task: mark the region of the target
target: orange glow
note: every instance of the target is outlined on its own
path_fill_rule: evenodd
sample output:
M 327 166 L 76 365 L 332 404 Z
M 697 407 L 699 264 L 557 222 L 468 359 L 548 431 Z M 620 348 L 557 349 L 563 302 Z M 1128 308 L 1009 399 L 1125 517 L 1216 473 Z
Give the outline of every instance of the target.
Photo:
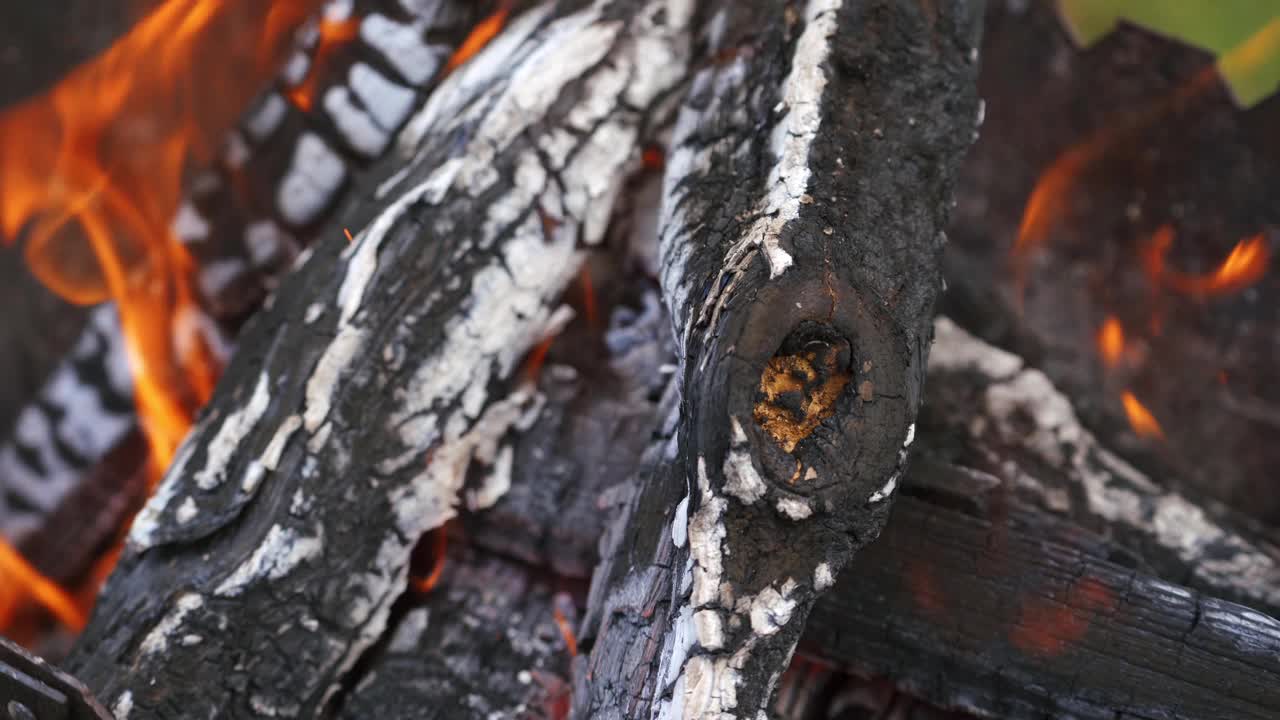
M 0 576 L 4 577 L 0 585 L 0 628 L 8 627 L 12 621 L 13 614 L 21 601 L 30 596 L 46 608 L 65 626 L 76 631 L 82 630 L 86 622 L 86 613 L 79 608 L 74 600 L 57 584 L 45 577 L 23 559 L 19 553 L 7 542 L 0 537 Z
M 551 336 L 542 341 L 530 351 L 525 361 L 524 372 L 525 376 L 529 381 L 536 382 L 540 375 L 550 349 L 554 341 L 555 337 Z
M 665 164 L 665 154 L 663 148 L 653 145 L 647 145 L 642 152 L 642 167 L 648 170 L 660 170 L 664 168 Z
M 1095 613 L 1109 611 L 1115 608 L 1116 600 L 1112 592 L 1097 579 L 1087 578 L 1069 590 L 1067 604 L 1036 597 L 1025 602 L 1021 608 L 1017 625 L 1011 630 L 1010 641 L 1015 647 L 1028 654 L 1051 657 L 1058 655 L 1083 639 L 1090 623 L 1090 616 Z
M 1164 439 L 1164 434 L 1160 425 L 1153 415 L 1131 392 L 1126 390 L 1122 393 L 1121 398 L 1129 423 L 1136 434 L 1142 437 L 1149 438 Z
M 354 241 L 352 234 L 349 229 L 345 228 L 344 227 L 343 232 L 345 237 L 348 243 L 350 243 Z
M 486 46 L 498 33 L 505 24 L 511 9 L 511 0 L 502 0 L 496 10 L 477 25 L 461 43 L 446 63 L 446 72 L 454 70 L 470 59 Z
M 1155 232 L 1143 251 L 1143 264 L 1149 278 L 1155 283 L 1188 295 L 1207 296 L 1225 295 L 1238 292 L 1256 283 L 1266 274 L 1271 258 L 1270 248 L 1262 233 L 1238 242 L 1230 253 L 1213 271 L 1200 275 L 1181 272 L 1168 266 L 1167 257 L 1174 239 L 1174 230 L 1168 225 L 1164 225 Z
M 1125 339 L 1123 327 L 1115 316 L 1108 316 L 1099 330 L 1097 336 L 1097 345 L 1104 363 L 1108 367 L 1115 367 L 1121 359 L 1125 345 Z
M 444 526 L 432 531 L 432 566 L 430 572 L 425 577 L 411 577 L 410 582 L 413 589 L 420 594 L 427 594 L 437 586 L 442 576 L 446 563 L 447 539 L 447 530 Z
M 566 616 L 558 606 L 553 609 L 553 616 L 570 657 L 576 657 L 578 653 L 578 645 L 576 640 L 576 636 Z
M 319 25 L 319 37 L 305 78 L 286 94 L 290 102 L 303 112 L 311 112 L 319 87 L 319 82 L 330 62 L 335 51 L 348 44 L 357 37 L 360 25 L 358 17 L 342 18 L 323 17 Z

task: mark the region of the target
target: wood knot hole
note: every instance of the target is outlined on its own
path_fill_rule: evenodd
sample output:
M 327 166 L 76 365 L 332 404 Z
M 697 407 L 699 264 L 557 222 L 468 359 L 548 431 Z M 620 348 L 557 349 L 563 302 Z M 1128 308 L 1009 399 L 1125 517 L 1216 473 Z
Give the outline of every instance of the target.
M 762 373 L 753 414 L 756 423 L 788 453 L 792 453 L 801 441 L 809 437 L 821 423 L 835 412 L 838 400 L 853 377 L 850 365 L 852 350 L 849 341 L 825 324 L 806 322 L 793 331 L 766 365 Z

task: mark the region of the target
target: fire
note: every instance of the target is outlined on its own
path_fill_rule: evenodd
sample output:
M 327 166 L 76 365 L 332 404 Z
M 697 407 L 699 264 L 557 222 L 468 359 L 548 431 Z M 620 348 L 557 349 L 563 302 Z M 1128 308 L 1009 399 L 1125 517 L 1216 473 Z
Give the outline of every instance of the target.
M 0 576 L 4 577 L 0 585 L 0 627 L 7 626 L 23 594 L 29 594 L 44 606 L 65 626 L 78 631 L 85 625 L 86 615 L 67 592 L 33 568 L 9 543 L 0 538 Z
M 214 354 L 199 334 L 199 312 L 191 279 L 193 260 L 170 230 L 191 165 L 209 162 L 245 106 L 269 80 L 290 34 L 317 9 L 320 0 L 167 0 L 98 57 L 75 69 L 51 90 L 0 114 L 0 232 L 11 242 L 22 239 L 30 269 L 40 280 L 74 304 L 116 301 L 135 379 L 138 413 L 151 445 L 152 479 L 168 466 L 196 411 L 207 399 L 220 368 Z M 0 586 L 23 586 L 69 625 L 81 623 L 42 582 L 13 563 L 5 563 Z
M 1118 319 L 1114 316 L 1108 316 L 1099 330 L 1097 336 L 1097 343 L 1100 354 L 1106 366 L 1112 368 L 1119 364 L 1125 348 L 1125 340 L 1123 327 Z
M 287 93 L 289 100 L 299 109 L 304 112 L 310 112 L 313 107 L 320 81 L 333 56 L 334 52 L 357 38 L 360 23 L 357 17 L 342 17 L 326 14 L 319 23 L 319 36 L 312 60 L 305 77 L 299 84 Z
M 1267 272 L 1271 258 L 1269 245 L 1262 233 L 1239 241 L 1230 253 L 1213 271 L 1200 275 L 1182 272 L 1168 267 L 1167 256 L 1174 240 L 1174 230 L 1168 225 L 1164 225 L 1155 232 L 1143 252 L 1143 263 L 1146 273 L 1153 283 L 1162 285 L 1180 293 L 1198 296 L 1219 296 L 1238 292 L 1258 282 Z
M 1146 438 L 1164 439 L 1164 434 L 1160 425 L 1154 416 L 1136 397 L 1131 391 L 1126 390 L 1122 393 L 1121 398 L 1124 409 L 1129 422 L 1135 433 Z
M 1047 242 L 1054 229 L 1061 224 L 1070 209 L 1075 187 L 1084 173 L 1117 148 L 1133 139 L 1157 121 L 1214 86 L 1216 74 L 1210 66 L 1167 96 L 1148 107 L 1106 125 L 1084 141 L 1067 149 L 1040 175 L 1026 204 L 1012 252 L 1015 261 L 1021 266 L 1035 249 Z
M 479 52 L 495 37 L 505 24 L 511 9 L 512 0 L 501 0 L 496 10 L 477 25 L 462 42 L 446 63 L 445 71 L 449 72 L 456 69 Z

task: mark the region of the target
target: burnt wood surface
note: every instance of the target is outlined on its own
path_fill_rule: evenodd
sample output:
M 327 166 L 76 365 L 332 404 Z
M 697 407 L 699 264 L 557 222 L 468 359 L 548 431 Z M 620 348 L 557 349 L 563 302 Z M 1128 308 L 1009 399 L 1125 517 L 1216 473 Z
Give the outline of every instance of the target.
M 1182 557 L 1152 542 L 1162 511 L 1146 515 L 1146 534 L 1130 518 L 1091 511 L 1080 477 L 975 427 L 998 428 L 1017 422 L 1022 444 L 1043 445 L 1017 404 L 987 401 L 1009 393 L 1004 383 L 1031 384 L 1039 371 L 1015 365 L 1011 355 L 971 337 L 942 318 L 931 362 L 933 376 L 900 498 L 880 538 L 856 556 L 814 608 L 799 646 L 800 655 L 823 666 L 886 679 L 915 697 L 982 717 L 1264 718 L 1278 712 L 1276 649 L 1280 636 L 1273 609 L 1236 604 L 1214 594 L 1197 574 L 1200 563 L 1248 552 L 1254 565 L 1274 566 L 1280 555 L 1275 546 L 1259 540 L 1239 517 L 1223 512 L 1196 532 L 1206 537 L 1235 537 L 1240 545 L 1230 553 L 1206 544 Z M 674 414 L 634 480 L 604 472 L 579 476 L 530 475 L 515 483 L 502 518 L 487 512 L 474 519 L 477 526 L 495 522 L 492 534 L 473 534 L 471 542 L 544 568 L 549 564 L 498 540 L 498 526 L 524 527 L 531 537 L 547 537 L 565 529 L 556 550 L 574 558 L 592 533 L 605 532 L 605 549 L 638 562 L 656 552 L 653 541 L 671 521 L 674 510 L 646 525 L 618 523 L 614 514 L 657 481 L 679 490 L 680 474 L 672 471 Z M 1087 467 L 1121 492 L 1155 491 L 1122 501 L 1130 507 L 1168 507 L 1178 498 L 1143 481 L 1135 470 L 1117 471 L 1114 456 L 1109 467 L 1094 460 Z M 566 492 L 557 482 L 572 482 L 572 493 L 597 497 L 596 506 L 613 512 L 552 517 L 514 499 Z M 613 616 L 611 623 L 631 623 L 660 611 L 670 587 L 636 585 L 635 614 Z M 662 651 L 655 640 L 665 629 L 656 623 L 642 628 L 646 642 L 631 646 L 639 658 Z M 642 716 L 642 675 L 613 691 L 636 698 L 623 715 Z M 1226 596 L 1248 598 L 1257 587 L 1243 572 L 1235 585 L 1215 585 Z M 1047 382 L 1038 391 L 1038 401 L 1053 407 L 1064 397 Z M 1077 443 L 1085 429 L 1071 426 L 1069 416 L 1055 430 Z M 587 664 L 589 683 L 612 682 L 597 666 Z M 543 444 L 545 435 L 529 431 L 517 443 Z M 588 632 L 582 638 L 584 651 L 599 643 Z M 536 489 L 521 493 L 519 482 L 538 482 Z M 1089 455 L 1112 452 L 1099 446 Z
M 670 438 L 651 449 L 622 515 L 604 542 L 604 560 L 595 573 L 582 642 L 593 650 L 575 669 L 575 717 L 754 718 L 766 710 L 813 602 L 855 551 L 878 534 L 903 467 L 923 384 L 934 295 L 939 290 L 938 252 L 958 160 L 974 136 L 977 102 L 973 87 L 980 8 L 978 3 L 814 2 L 760 3 L 723 8 L 709 40 L 716 61 L 695 76 L 677 119 L 668 156 L 660 233 L 662 287 L 673 318 L 679 366 L 660 434 Z
M 410 553 L 421 535 L 454 515 L 470 470 L 494 488 L 507 483 L 497 441 L 512 427 L 530 422 L 542 400 L 527 383 L 498 398 L 492 392 L 515 371 L 525 352 L 568 320 L 557 299 L 577 271 L 585 250 L 603 238 L 614 198 L 661 116 L 662 100 L 682 80 L 688 52 L 689 5 L 625 0 L 593 3 L 544 3 L 512 20 L 501 37 L 439 87 L 401 138 L 399 173 L 380 186 L 380 209 L 368 208 L 369 222 L 350 222 L 357 237 L 349 245 L 338 232 L 325 237 L 248 330 L 219 390 L 154 496 L 135 521 L 124 554 L 68 664 L 118 714 L 154 717 L 314 715 L 339 693 L 359 659 L 383 636 L 393 604 L 404 593 Z M 191 680 L 211 666 L 223 669 L 216 679 Z

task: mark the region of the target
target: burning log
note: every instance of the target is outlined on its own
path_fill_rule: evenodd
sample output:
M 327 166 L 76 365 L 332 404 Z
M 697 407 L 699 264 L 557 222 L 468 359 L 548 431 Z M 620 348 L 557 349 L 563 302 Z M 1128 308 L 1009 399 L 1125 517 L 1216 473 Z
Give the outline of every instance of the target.
M 855 551 L 878 535 L 902 472 L 922 387 L 934 296 L 940 285 L 937 260 L 952 178 L 976 119 L 973 57 L 980 13 L 967 2 L 936 8 L 884 2 L 816 2 L 791 15 L 775 3 L 723 14 L 711 42 L 718 61 L 695 77 L 675 128 L 667 169 L 661 234 L 663 290 L 672 312 L 680 365 L 663 428 L 670 440 L 652 448 L 623 517 L 606 540 L 603 562 L 595 573 L 583 640 L 593 649 L 575 673 L 574 708 L 579 717 L 755 717 L 766 709 L 816 597 L 826 590 Z
M 404 592 L 410 552 L 421 535 L 451 517 L 470 466 L 496 488 L 507 482 L 496 444 L 507 430 L 531 419 L 541 401 L 529 386 L 495 398 L 493 384 L 511 375 L 524 352 L 565 322 L 556 300 L 590 246 L 602 238 L 614 198 L 648 133 L 661 123 L 661 98 L 681 81 L 687 59 L 689 5 L 654 2 L 604 2 L 577 9 L 547 3 L 515 19 L 502 37 L 444 83 L 409 126 L 400 173 L 381 186 L 380 211 L 349 245 L 339 235 L 322 238 L 313 256 L 281 287 L 269 311 L 252 323 L 209 409 L 131 531 L 126 551 L 70 664 L 119 715 L 163 713 L 167 707 L 198 715 L 235 708 L 244 713 L 314 714 L 335 697 L 364 653 L 382 637 L 394 601 Z M 183 679 L 208 667 L 226 668 L 221 681 L 192 684 Z

